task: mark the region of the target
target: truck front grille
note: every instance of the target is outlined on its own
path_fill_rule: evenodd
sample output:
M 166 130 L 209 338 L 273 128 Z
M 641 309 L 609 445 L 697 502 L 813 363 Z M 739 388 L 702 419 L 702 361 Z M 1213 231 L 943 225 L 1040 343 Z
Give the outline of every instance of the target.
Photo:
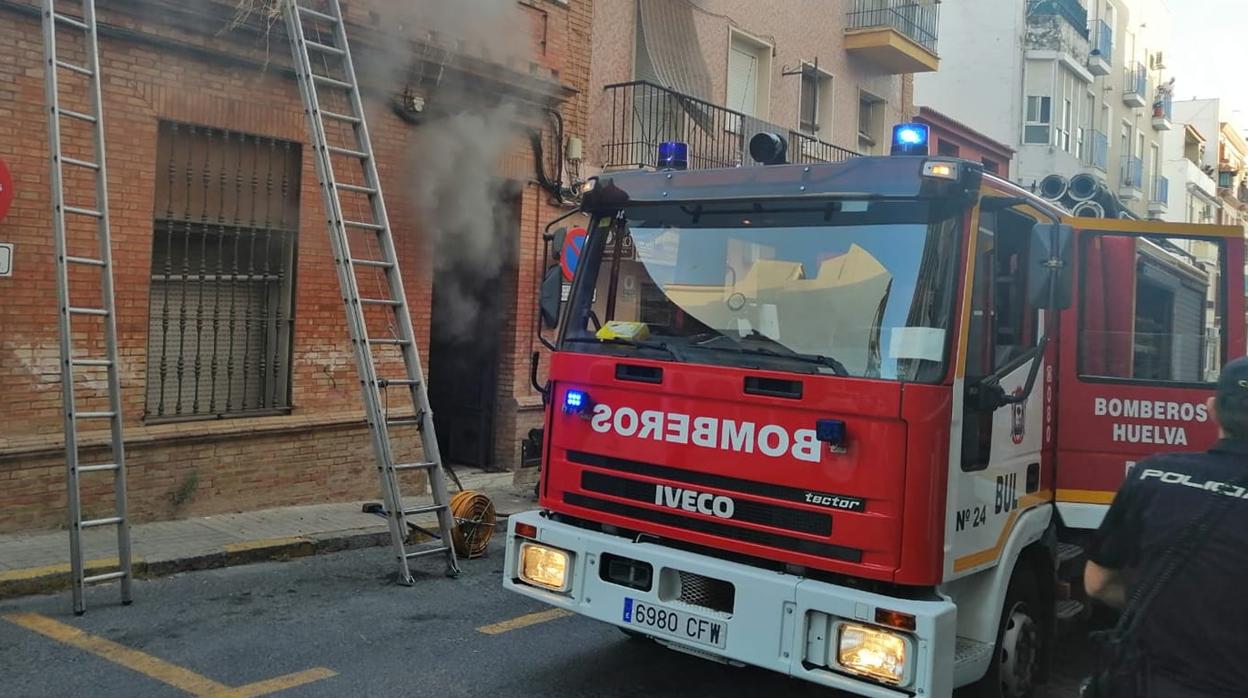
M 679 601 L 691 605 L 727 613 L 733 613 L 735 598 L 735 587 L 730 583 L 694 573 L 677 570 L 679 582 Z

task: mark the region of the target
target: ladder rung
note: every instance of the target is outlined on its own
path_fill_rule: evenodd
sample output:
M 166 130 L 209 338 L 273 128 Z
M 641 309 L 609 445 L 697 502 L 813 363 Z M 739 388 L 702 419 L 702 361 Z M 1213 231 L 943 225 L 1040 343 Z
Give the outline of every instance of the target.
M 302 6 L 298 6 L 298 10 L 304 14 L 316 19 L 336 24 L 337 22 L 336 18 L 328 14 L 321 12 Z
M 77 159 L 62 156 L 61 159 L 62 163 L 76 166 L 98 171 L 99 169 L 99 164 Z
M 426 505 L 415 507 L 405 508 L 402 513 L 407 516 L 436 512 L 446 509 L 446 505 L 438 504 Z
M 119 524 L 123 521 L 122 517 L 114 516 L 115 517 L 110 517 L 98 519 L 84 520 L 79 523 L 79 528 L 89 528 L 110 525 L 115 525 Z
M 369 267 L 388 268 L 393 268 L 393 263 L 383 260 L 378 260 L 354 258 L 350 260 L 352 265 Z
M 413 416 L 407 416 L 403 417 L 386 418 L 386 424 L 389 426 L 394 426 L 417 425 L 421 424 L 422 420 Z
M 91 576 L 83 577 L 83 583 L 86 584 L 100 583 L 122 578 L 126 576 L 126 572 L 122 571 L 117 571 Z
M 107 464 L 100 464 L 80 466 L 77 467 L 77 471 L 80 473 L 99 472 L 104 471 L 113 471 L 118 470 L 118 465 L 115 463 L 111 463 Z
M 342 224 L 347 227 L 353 227 L 377 231 L 381 231 L 385 229 L 382 225 L 374 223 L 360 222 L 362 221 L 343 220 Z
M 74 64 L 59 60 L 55 61 L 57 66 L 71 71 L 77 73 L 88 76 L 92 76 L 95 74 L 90 69 Z
M 96 218 L 102 218 L 103 216 L 102 212 L 94 209 L 88 209 L 71 206 L 64 206 L 63 211 L 67 213 L 86 216 Z
M 62 108 L 59 111 L 61 115 L 91 123 L 95 123 L 97 120 L 96 116 Z
M 113 363 L 112 360 L 106 359 L 71 359 L 70 364 L 76 366 L 112 367 Z
M 74 419 L 112 419 L 117 413 L 110 411 L 96 411 L 94 412 L 78 412 L 74 414 Z
M 348 149 L 335 146 L 326 146 L 326 150 L 331 153 L 339 155 L 352 157 L 363 160 L 369 159 L 371 157 L 366 152 Z
M 87 30 L 88 26 L 85 22 L 61 13 L 53 13 L 53 17 L 57 20 L 78 28 L 83 30 Z
M 358 302 L 363 305 L 382 305 L 396 307 L 403 305 L 403 301 L 394 299 L 384 299 L 362 298 Z
M 340 56 L 345 54 L 345 51 L 338 47 L 325 44 L 308 40 L 305 39 L 305 44 L 309 49 Z
M 429 469 L 436 467 L 437 464 L 432 462 L 419 462 L 417 463 L 397 464 L 392 466 L 393 470 L 398 471 Z
M 358 117 L 339 113 L 325 110 L 321 110 L 320 114 L 323 117 L 354 124 L 360 124 L 362 120 Z
M 314 82 L 331 86 L 346 90 L 354 89 L 354 86 L 350 83 L 330 77 L 314 73 L 311 73 Z
M 381 387 L 396 386 L 417 386 L 421 384 L 421 381 L 417 379 L 378 379 L 377 382 Z M 406 343 L 403 339 L 398 341 L 403 341 Z
M 370 338 L 368 344 L 385 345 L 391 345 L 404 346 L 410 343 L 408 340 L 397 338 L 382 338 L 372 339 Z
M 448 546 L 440 546 L 438 547 L 405 553 L 404 556 L 408 560 L 416 558 L 424 557 L 437 554 L 446 554 L 448 550 Z
M 79 264 L 102 267 L 106 267 L 106 263 L 102 260 L 84 257 L 68 256 L 64 258 L 67 263 Z
M 68 310 L 70 314 L 101 316 L 108 316 L 109 312 L 105 309 L 91 308 L 74 307 L 70 306 Z
M 341 190 L 372 195 L 377 193 L 377 188 L 350 184 L 339 183 L 334 185 Z

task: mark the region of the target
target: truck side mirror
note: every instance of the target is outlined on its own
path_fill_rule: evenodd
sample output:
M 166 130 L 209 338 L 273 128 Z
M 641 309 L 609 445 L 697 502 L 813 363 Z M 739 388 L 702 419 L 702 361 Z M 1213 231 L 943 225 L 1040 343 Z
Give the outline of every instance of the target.
M 559 265 L 551 265 L 547 270 L 543 278 L 540 289 L 539 304 L 542 323 L 548 328 L 554 328 L 558 325 L 562 299 L 562 273 Z
M 1034 307 L 1050 310 L 1061 310 L 1071 306 L 1073 291 L 1073 229 L 1071 225 L 1052 223 L 1037 223 L 1032 230 L 1030 245 L 1031 268 L 1028 277 L 1028 301 Z

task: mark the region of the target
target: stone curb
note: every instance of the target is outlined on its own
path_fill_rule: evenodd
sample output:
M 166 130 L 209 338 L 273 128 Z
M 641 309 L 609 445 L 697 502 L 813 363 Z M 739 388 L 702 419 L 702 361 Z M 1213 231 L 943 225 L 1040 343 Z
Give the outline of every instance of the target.
M 151 579 L 184 572 L 229 567 L 262 562 L 287 560 L 314 555 L 388 545 L 389 533 L 383 530 L 372 532 L 350 532 L 255 540 L 228 544 L 214 551 L 173 559 L 149 561 L 136 556 L 132 560 L 132 571 L 136 579 Z M 0 600 L 67 590 L 72 585 L 69 563 L 0 572 Z M 117 559 L 89 560 L 86 565 L 88 575 L 117 569 Z

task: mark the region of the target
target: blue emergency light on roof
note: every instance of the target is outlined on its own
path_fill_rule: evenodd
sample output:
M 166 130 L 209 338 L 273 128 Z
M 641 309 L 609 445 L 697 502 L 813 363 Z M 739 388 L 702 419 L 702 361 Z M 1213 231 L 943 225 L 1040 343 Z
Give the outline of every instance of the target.
M 658 160 L 657 165 L 659 169 L 666 169 L 685 170 L 688 166 L 688 144 L 683 142 L 674 141 L 660 143 L 658 149 Z
M 929 154 L 928 142 L 929 130 L 927 125 L 918 123 L 906 123 L 896 125 L 893 130 L 893 138 L 891 150 L 891 155 L 916 155 L 925 156 Z
M 592 405 L 588 395 L 584 391 L 576 390 L 568 390 L 565 395 L 563 410 L 566 414 L 581 414 L 590 410 Z

